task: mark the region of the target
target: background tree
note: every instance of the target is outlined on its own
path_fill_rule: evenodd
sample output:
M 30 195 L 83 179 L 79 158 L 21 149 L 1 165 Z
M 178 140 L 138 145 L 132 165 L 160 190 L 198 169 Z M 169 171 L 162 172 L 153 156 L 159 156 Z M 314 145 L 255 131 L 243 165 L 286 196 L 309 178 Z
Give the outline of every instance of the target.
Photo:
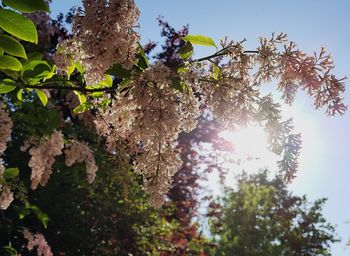
M 307 200 L 306 196 L 299 197 L 292 194 L 284 183 L 277 177 L 269 180 L 266 170 L 258 174 L 252 175 L 242 174 L 237 179 L 237 185 L 235 189 L 226 188 L 223 196 L 212 202 L 208 213 L 213 241 L 217 243 L 216 247 L 211 251 L 212 255 L 236 255 L 245 256 L 271 255 L 282 256 L 303 255 L 307 256 L 330 255 L 329 248 L 330 244 L 338 241 L 334 233 L 334 227 L 326 221 L 322 213 L 322 208 L 327 199 L 319 199 L 312 203 Z

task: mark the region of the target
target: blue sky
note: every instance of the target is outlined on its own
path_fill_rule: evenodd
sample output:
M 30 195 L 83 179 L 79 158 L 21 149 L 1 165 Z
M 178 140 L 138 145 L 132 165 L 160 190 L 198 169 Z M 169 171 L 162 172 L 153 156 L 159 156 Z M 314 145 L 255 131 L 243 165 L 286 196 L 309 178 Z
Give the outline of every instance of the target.
M 336 0 L 332 1 L 320 0 L 315 1 L 307 0 L 282 1 L 278 0 L 229 0 L 213 1 L 179 0 L 175 1 L 155 0 L 144 1 L 136 0 L 141 12 L 139 31 L 142 37 L 142 42 L 155 41 L 161 41 L 156 19 L 157 15 L 162 15 L 174 27 L 179 28 L 183 25 L 189 24 L 191 34 L 203 34 L 211 37 L 217 41 L 224 36 L 228 36 L 234 40 L 247 39 L 246 48 L 255 49 L 259 36 L 268 36 L 273 32 L 286 32 L 290 40 L 297 42 L 299 48 L 307 52 L 311 53 L 323 46 L 331 52 L 336 63 L 335 74 L 340 77 L 346 75 L 350 78 L 350 18 L 349 14 L 350 6 L 350 1 L 344 0 Z M 311 201 L 321 197 L 328 197 L 329 199 L 324 209 L 324 213 L 329 221 L 337 225 L 338 233 L 344 241 L 332 247 L 333 255 L 337 256 L 350 255 L 350 248 L 346 249 L 345 245 L 350 236 L 350 206 L 350 148 L 350 137 L 349 133 L 350 119 L 350 111 L 342 117 L 330 118 L 325 116 L 322 110 L 313 110 L 311 101 L 301 92 L 291 109 L 286 109 L 286 115 L 290 114 L 294 115 L 297 127 L 303 134 L 304 147 L 301 153 L 300 170 L 297 177 L 290 187 L 298 194 L 306 194 Z M 82 4 L 79 0 L 67 1 L 53 0 L 52 11 L 53 17 L 58 11 L 66 12 L 71 6 Z M 345 102 L 350 106 L 350 87 L 345 95 Z M 210 53 L 206 48 L 198 48 L 198 55 Z M 270 85 L 272 91 L 274 85 Z M 350 83 L 348 79 L 347 88 Z

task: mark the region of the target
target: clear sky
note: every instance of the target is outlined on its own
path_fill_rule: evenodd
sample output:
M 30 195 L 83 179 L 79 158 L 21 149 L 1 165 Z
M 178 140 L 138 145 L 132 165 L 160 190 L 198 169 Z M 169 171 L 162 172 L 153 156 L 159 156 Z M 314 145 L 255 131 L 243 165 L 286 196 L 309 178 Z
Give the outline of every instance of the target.
M 246 47 L 253 49 L 257 46 L 257 40 L 259 36 L 268 36 L 273 32 L 284 32 L 288 34 L 290 40 L 297 42 L 300 49 L 310 53 L 324 45 L 332 54 L 336 64 L 335 73 L 340 77 L 346 75 L 350 78 L 350 0 L 296 0 L 292 1 L 270 0 L 223 0 L 219 1 L 205 0 L 179 0 L 175 1 L 157 0 L 150 0 L 146 1 L 136 0 L 141 12 L 140 25 L 140 33 L 144 43 L 150 40 L 161 41 L 156 19 L 157 15 L 162 15 L 174 27 L 179 28 L 183 25 L 190 24 L 190 33 L 207 35 L 216 40 L 228 35 L 233 40 L 247 39 Z M 343 242 L 332 247 L 333 255 L 337 256 L 350 255 L 350 247 L 346 248 L 346 241 L 350 239 L 350 205 L 350 128 L 350 112 L 339 118 L 330 118 L 325 116 L 321 110 L 317 111 L 313 110 L 311 102 L 304 94 L 300 93 L 293 107 L 286 109 L 286 116 L 293 115 L 297 127 L 302 133 L 304 144 L 300 159 L 300 170 L 296 179 L 290 186 L 299 195 L 306 194 L 311 201 L 321 197 L 328 197 L 329 199 L 324 209 L 324 213 L 329 221 L 337 225 L 337 230 Z M 52 15 L 56 15 L 58 11 L 66 12 L 71 6 L 81 4 L 80 0 L 65 1 L 59 0 L 53 0 Z M 350 87 L 345 95 L 345 102 L 350 106 Z M 205 48 L 199 48 L 198 52 L 203 55 L 208 53 Z M 350 85 L 349 79 L 346 86 Z

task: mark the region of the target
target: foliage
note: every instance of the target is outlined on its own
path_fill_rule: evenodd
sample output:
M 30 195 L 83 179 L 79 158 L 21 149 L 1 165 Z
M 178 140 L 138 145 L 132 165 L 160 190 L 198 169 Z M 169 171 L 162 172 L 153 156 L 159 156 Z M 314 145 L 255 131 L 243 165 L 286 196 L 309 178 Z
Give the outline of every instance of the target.
M 299 197 L 294 195 L 288 190 L 286 185 L 277 177 L 270 180 L 267 176 L 267 170 L 258 174 L 249 176 L 245 174 L 240 175 L 237 180 L 237 188 L 233 189 L 226 188 L 223 196 L 212 202 L 209 214 L 210 225 L 213 239 L 217 244 L 211 255 L 250 255 L 248 256 L 257 255 L 303 255 L 307 256 L 326 255 L 330 255 L 329 249 L 329 245 L 334 242 L 338 241 L 334 234 L 334 227 L 326 221 L 322 213 L 322 208 L 327 199 L 321 198 L 312 203 L 307 200 L 306 196 Z
M 280 107 L 269 94 L 265 95 L 259 90 L 262 83 L 275 80 L 286 104 L 291 104 L 298 89 L 305 90 L 314 100 L 315 108 L 325 108 L 328 115 L 344 114 L 346 107 L 341 100 L 345 82 L 331 74 L 334 65 L 329 54 L 322 48 L 319 54 L 308 55 L 300 51 L 283 33 L 260 39 L 255 50 L 244 50 L 244 41 L 237 42 L 226 39 L 219 42 L 202 35 L 189 35 L 186 27 L 178 32 L 160 19 L 166 41 L 162 52 L 155 56 L 155 61 L 149 61 L 147 55 L 155 44 L 141 47 L 140 37 L 134 28 L 139 16 L 139 11 L 133 0 L 111 0 L 107 2 L 83 0 L 84 7 L 66 19 L 72 26 L 72 36 L 64 28 L 62 15 L 55 22 L 44 12 L 49 10 L 46 1 L 40 0 L 27 1 L 3 0 L 0 10 L 0 208 L 5 211 L 2 217 L 2 246 L 8 254 L 31 253 L 35 246 L 38 254 L 66 253 L 76 255 L 127 253 L 131 252 L 135 255 L 162 255 L 203 254 L 202 246 L 207 242 L 198 233 L 198 228 L 192 221 L 198 206 L 193 189 L 198 187 L 195 163 L 193 145 L 202 141 L 218 142 L 216 131 L 256 122 L 265 127 L 269 137 L 271 151 L 283 157 L 279 162 L 280 173 L 287 182 L 295 176 L 298 165 L 297 161 L 301 142 L 300 135 L 293 133 L 292 120 L 282 120 Z M 214 51 L 211 55 L 194 59 L 195 45 L 207 46 Z M 166 208 L 157 212 L 150 205 L 160 207 L 171 188 Z M 91 239 L 80 240 L 81 232 L 95 234 Z M 82 178 L 83 171 L 92 185 L 88 186 Z M 211 122 L 204 115 L 209 112 L 215 121 Z M 215 126 L 203 129 L 209 123 Z M 170 187 L 175 178 L 175 187 Z M 104 218 L 97 218 L 99 212 Z

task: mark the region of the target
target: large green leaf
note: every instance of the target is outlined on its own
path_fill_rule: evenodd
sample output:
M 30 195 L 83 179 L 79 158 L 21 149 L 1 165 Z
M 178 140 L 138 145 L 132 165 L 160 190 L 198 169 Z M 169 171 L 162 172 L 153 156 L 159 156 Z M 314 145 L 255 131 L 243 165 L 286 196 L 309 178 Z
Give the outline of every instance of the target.
M 46 4 L 44 0 L 3 0 L 3 3 L 8 6 L 21 12 L 29 12 L 42 11 L 49 12 L 49 8 Z
M 5 55 L 1 56 L 0 57 L 0 69 L 6 69 L 15 71 L 19 71 L 22 67 L 22 64 L 15 58 L 11 56 Z
M 39 98 L 43 105 L 43 106 L 47 106 L 46 105 L 48 101 L 48 99 L 45 93 L 41 90 L 36 90 L 36 92 Z
M 187 42 L 189 42 L 193 44 L 207 46 L 212 46 L 217 47 L 214 41 L 209 37 L 208 37 L 201 35 L 188 35 L 182 38 L 182 39 Z
M 7 93 L 12 91 L 16 88 L 16 84 L 13 80 L 9 79 L 2 79 L 4 80 L 0 80 L 0 94 Z
M 23 48 L 22 44 L 12 37 L 5 35 L 0 34 L 0 47 L 7 53 L 14 56 L 21 57 L 27 59 L 27 58 L 24 47 Z
M 42 79 L 49 79 L 53 76 L 55 72 L 55 68 L 50 66 L 46 61 L 42 60 L 32 60 L 22 66 L 21 73 L 23 79 L 27 82 L 36 83 Z
M 1 28 L 5 31 L 21 39 L 27 41 L 34 43 L 38 43 L 38 37 L 36 28 L 32 21 L 26 17 L 22 15 L 11 10 L 4 9 L 0 9 L 0 28 Z

